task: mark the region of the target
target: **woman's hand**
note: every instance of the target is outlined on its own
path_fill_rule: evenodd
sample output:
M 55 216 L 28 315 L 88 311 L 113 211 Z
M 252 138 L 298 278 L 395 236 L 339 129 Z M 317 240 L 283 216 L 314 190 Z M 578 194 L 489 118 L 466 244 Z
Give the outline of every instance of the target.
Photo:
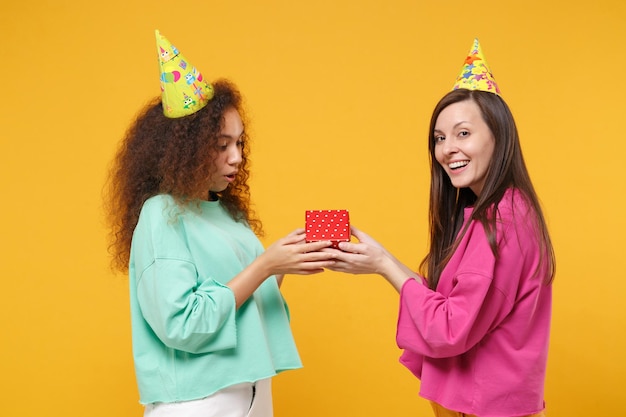
M 361 231 L 355 227 L 351 225 L 351 233 L 358 239 L 358 243 L 344 242 L 339 243 L 339 250 L 328 248 L 323 250 L 324 252 L 333 253 L 335 257 L 335 262 L 327 268 L 333 271 L 357 274 L 378 274 L 382 276 L 399 292 L 405 281 L 416 274 L 400 262 L 379 243 L 367 234 Z
M 368 245 L 372 247 L 378 248 L 383 251 L 386 255 L 390 255 L 388 251 L 378 242 L 369 235 L 353 226 L 351 226 L 351 234 L 358 239 L 359 242 Z
M 358 243 L 344 242 L 339 243 L 339 250 L 329 249 L 325 249 L 324 252 L 333 253 L 335 256 L 335 263 L 327 268 L 334 271 L 356 274 L 382 274 L 382 269 L 388 259 L 388 253 L 384 247 L 370 236 L 353 226 L 351 226 L 351 234 L 358 239 Z
M 329 247 L 332 243 L 328 241 L 306 243 L 304 229 L 297 229 L 285 237 L 278 240 L 270 246 L 247 267 L 226 284 L 231 288 L 234 294 L 237 308 L 241 306 L 263 282 L 271 275 L 276 275 L 280 286 L 284 274 L 291 274 L 308 275 L 323 272 L 325 268 L 333 266 L 335 257 L 333 253 L 321 252 L 321 250 Z
M 334 253 L 321 252 L 321 250 L 330 246 L 332 242 L 326 241 L 306 243 L 304 229 L 299 228 L 269 246 L 263 254 L 259 257 L 259 261 L 264 263 L 268 271 L 268 275 L 276 275 L 293 274 L 308 275 L 323 272 L 325 268 L 332 266 L 334 263 Z

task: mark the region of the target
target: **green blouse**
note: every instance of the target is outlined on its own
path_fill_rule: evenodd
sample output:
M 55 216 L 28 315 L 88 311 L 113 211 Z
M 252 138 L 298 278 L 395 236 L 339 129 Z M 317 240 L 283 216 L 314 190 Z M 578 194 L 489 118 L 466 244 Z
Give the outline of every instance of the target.
M 302 367 L 289 324 L 289 313 L 274 276 L 269 277 L 239 309 L 235 308 L 234 294 L 225 284 L 263 252 L 262 244 L 246 224 L 234 221 L 219 202 L 204 201 L 183 209 L 168 195 L 158 195 L 145 202 L 133 237 L 129 267 L 133 352 L 141 403 L 186 401 L 205 397 L 219 390 L 237 383 L 255 381 L 273 376 L 282 371 Z

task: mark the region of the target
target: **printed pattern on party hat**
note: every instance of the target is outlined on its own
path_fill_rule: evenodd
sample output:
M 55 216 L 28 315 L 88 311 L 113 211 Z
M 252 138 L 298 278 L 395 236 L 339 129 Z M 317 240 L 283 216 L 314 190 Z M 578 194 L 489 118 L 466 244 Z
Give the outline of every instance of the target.
M 214 92 L 211 84 L 205 81 L 202 74 L 184 58 L 177 48 L 156 30 L 157 49 L 160 68 L 161 72 L 160 77 L 163 110 L 166 117 L 175 118 L 186 116 L 194 113 L 204 107 L 213 96 Z
M 474 39 L 472 47 L 468 55 L 465 60 L 463 67 L 453 87 L 453 90 L 460 89 L 478 90 L 485 91 L 500 95 L 500 90 L 495 80 L 484 56 L 478 39 Z

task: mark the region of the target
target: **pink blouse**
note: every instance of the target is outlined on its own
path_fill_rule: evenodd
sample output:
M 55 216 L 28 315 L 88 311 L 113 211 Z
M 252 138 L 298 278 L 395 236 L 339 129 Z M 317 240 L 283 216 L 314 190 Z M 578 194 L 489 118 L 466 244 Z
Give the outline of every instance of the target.
M 404 351 L 399 361 L 421 380 L 420 395 L 453 410 L 482 417 L 507 417 L 522 416 L 539 412 L 544 409 L 544 384 L 548 351 L 551 309 L 551 285 L 545 285 L 546 263 L 540 265 L 540 249 L 533 222 L 533 213 L 519 192 L 508 190 L 499 205 L 497 215 L 497 230 L 498 260 L 492 253 L 483 227 L 480 222 L 472 221 L 458 248 L 443 271 L 436 291 L 429 290 L 422 278 L 407 280 L 401 290 L 399 315 L 397 329 L 397 344 Z M 469 208 L 464 213 L 467 222 L 473 209 Z

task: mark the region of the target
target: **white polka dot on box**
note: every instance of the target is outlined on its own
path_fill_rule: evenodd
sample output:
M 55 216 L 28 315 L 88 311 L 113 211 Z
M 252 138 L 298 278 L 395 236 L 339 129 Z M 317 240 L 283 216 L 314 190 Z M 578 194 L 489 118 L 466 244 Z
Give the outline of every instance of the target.
M 328 240 L 333 242 L 333 247 L 337 247 L 338 243 L 344 241 L 350 241 L 350 227 L 349 214 L 348 210 L 306 210 L 305 215 L 305 238 L 307 242 L 323 241 Z

